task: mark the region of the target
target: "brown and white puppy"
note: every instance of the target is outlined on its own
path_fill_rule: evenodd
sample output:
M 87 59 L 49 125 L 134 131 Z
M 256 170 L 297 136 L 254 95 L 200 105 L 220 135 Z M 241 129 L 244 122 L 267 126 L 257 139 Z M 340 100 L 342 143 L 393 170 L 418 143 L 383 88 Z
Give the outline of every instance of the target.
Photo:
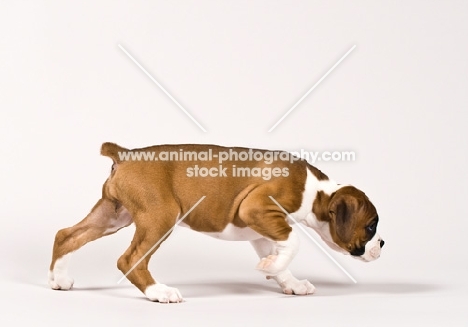
M 72 287 L 74 280 L 67 275 L 68 262 L 72 253 L 87 243 L 135 223 L 136 230 L 130 246 L 117 262 L 118 267 L 134 285 L 152 301 L 167 302 L 182 302 L 182 297 L 179 291 L 154 280 L 147 268 L 151 255 L 159 246 L 160 241 L 168 235 L 180 217 L 184 217 L 181 225 L 220 239 L 250 241 L 261 259 L 256 268 L 269 278 L 276 280 L 285 294 L 312 294 L 316 288 L 308 281 L 296 279 L 287 268 L 298 250 L 298 237 L 291 227 L 291 222 L 282 207 L 297 221 L 315 230 L 331 248 L 364 261 L 378 259 L 384 242 L 376 232 L 378 217 L 375 207 L 363 192 L 352 186 L 336 184 L 320 171 L 303 160 L 285 160 L 289 154 L 283 151 L 254 150 L 243 148 L 229 148 L 211 145 L 162 145 L 139 149 L 129 150 L 112 143 L 103 143 L 100 154 L 111 157 L 114 162 L 110 176 L 104 184 L 101 198 L 86 217 L 75 226 L 58 231 L 55 240 L 49 274 L 49 283 L 52 288 L 66 290 Z M 179 160 L 170 160 L 169 153 L 180 154 Z M 190 160 L 180 160 L 184 153 L 189 153 Z M 226 158 L 226 153 L 244 155 Z M 191 210 L 203 196 L 204 200 Z M 282 208 L 273 202 L 270 196 L 278 202 Z M 263 156 L 263 160 L 252 160 Z

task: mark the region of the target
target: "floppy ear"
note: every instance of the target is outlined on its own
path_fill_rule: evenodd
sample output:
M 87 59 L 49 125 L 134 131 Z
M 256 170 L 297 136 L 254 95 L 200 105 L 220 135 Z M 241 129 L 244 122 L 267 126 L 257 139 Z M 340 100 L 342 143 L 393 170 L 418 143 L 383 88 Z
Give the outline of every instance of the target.
M 346 198 L 342 196 L 331 203 L 330 210 L 330 218 L 334 221 L 335 225 L 335 231 L 338 237 L 344 242 L 348 242 L 352 239 L 354 226 L 352 215 L 353 211 L 354 211 L 351 205 L 347 203 Z

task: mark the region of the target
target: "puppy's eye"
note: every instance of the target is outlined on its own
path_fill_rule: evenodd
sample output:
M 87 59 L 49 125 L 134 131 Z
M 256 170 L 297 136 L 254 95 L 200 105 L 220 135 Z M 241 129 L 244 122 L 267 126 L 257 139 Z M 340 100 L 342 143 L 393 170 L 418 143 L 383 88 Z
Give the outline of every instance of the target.
M 372 233 L 373 232 L 375 231 L 377 224 L 375 221 L 374 223 L 373 223 L 370 225 L 366 227 L 366 229 L 367 231 Z

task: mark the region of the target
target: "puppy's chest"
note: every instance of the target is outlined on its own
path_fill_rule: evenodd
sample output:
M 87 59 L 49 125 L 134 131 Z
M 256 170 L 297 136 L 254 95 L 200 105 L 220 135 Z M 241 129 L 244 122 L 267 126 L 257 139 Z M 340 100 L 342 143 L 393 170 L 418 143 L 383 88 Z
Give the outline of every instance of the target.
M 259 233 L 256 232 L 252 229 L 248 227 L 238 227 L 230 223 L 220 232 L 199 232 L 201 233 L 221 240 L 232 241 L 249 241 L 258 239 L 262 237 Z M 190 226 L 182 222 L 179 226 L 190 228 Z

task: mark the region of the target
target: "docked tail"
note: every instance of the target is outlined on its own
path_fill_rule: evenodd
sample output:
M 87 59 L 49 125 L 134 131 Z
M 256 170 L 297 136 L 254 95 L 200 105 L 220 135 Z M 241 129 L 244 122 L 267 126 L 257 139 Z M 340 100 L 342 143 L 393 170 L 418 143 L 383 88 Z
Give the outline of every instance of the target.
M 123 154 L 124 152 L 128 152 L 129 150 L 118 145 L 114 143 L 108 142 L 102 144 L 101 149 L 101 155 L 110 157 L 114 162 L 115 163 L 119 163 L 122 161 L 120 156 L 119 153 Z

